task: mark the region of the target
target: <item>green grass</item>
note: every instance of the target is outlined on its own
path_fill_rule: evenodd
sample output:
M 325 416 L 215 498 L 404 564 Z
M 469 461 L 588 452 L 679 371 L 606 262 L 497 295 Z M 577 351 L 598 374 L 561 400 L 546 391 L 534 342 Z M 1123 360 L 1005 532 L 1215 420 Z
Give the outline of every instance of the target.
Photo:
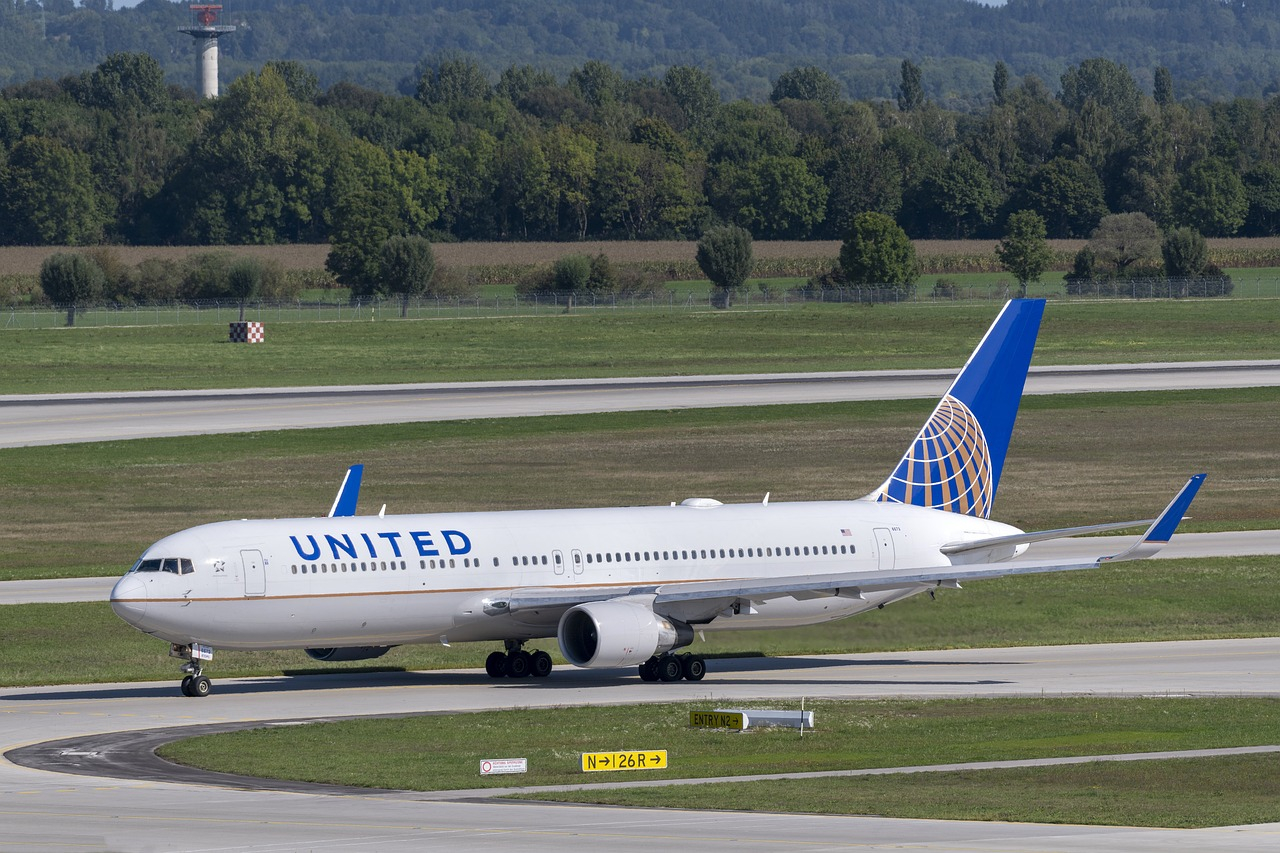
M 231 518 L 312 516 L 326 511 L 347 464 L 366 463 L 362 510 L 370 513 L 386 502 L 390 513 L 662 504 L 696 495 L 743 503 L 771 492 L 774 500 L 853 499 L 880 484 L 927 416 L 931 400 L 625 413 L 374 426 L 0 449 L 0 579 L 119 574 L 153 541 L 188 526 Z M 1274 527 L 1280 504 L 1273 473 L 1280 468 L 1280 441 L 1275 430 L 1277 389 L 1026 397 L 995 507 L 995 517 L 1029 530 L 1152 516 L 1192 472 L 1210 473 L 1187 529 L 1213 530 Z
M 772 631 L 707 633 L 705 642 L 697 641 L 692 650 L 712 656 L 858 653 L 938 648 L 967 648 L 1271 636 L 1280 634 L 1280 585 L 1276 585 L 1273 557 L 1124 562 L 1097 571 L 998 579 L 969 584 L 963 591 L 942 591 L 934 601 L 921 595 L 877 611 L 823 625 Z M 106 603 L 11 605 L 0 608 L 0 687 L 100 682 L 177 679 L 177 662 L 167 657 L 168 645 L 142 634 L 116 618 Z M 260 652 L 218 651 L 209 673 L 215 678 L 353 671 L 367 668 L 412 670 L 475 668 L 479 677 L 485 656 L 499 647 L 497 643 L 455 643 L 450 648 L 428 645 L 403 646 L 368 664 L 319 664 L 298 651 Z M 535 642 L 531 648 L 545 648 L 561 663 L 554 639 Z M 85 648 L 93 648 L 93 667 L 85 668 Z
M 234 346 L 226 343 L 226 324 L 26 330 L 0 332 L 0 393 L 21 393 L 604 376 L 659 375 L 931 367 L 955 368 L 963 362 L 999 308 L 991 302 L 893 305 L 807 305 L 784 310 L 560 313 L 540 316 L 436 320 L 270 323 L 263 346 Z M 1236 301 L 1055 303 L 1047 313 L 1036 355 L 1036 364 L 1280 357 L 1280 300 Z
M 913 701 L 810 701 L 818 728 L 802 737 L 790 730 L 712 731 L 688 728 L 688 711 L 708 707 L 706 703 L 513 711 L 382 720 L 358 720 L 294 727 L 272 727 L 177 742 L 160 750 L 165 758 L 232 773 L 394 789 L 433 790 L 619 781 L 637 778 L 636 773 L 580 773 L 579 753 L 604 750 L 667 749 L 670 769 L 643 773 L 645 779 L 709 777 L 1259 745 L 1280 742 L 1280 699 L 1146 699 L 1044 698 Z M 583 792 L 544 798 L 697 808 L 736 808 L 964 819 L 990 819 L 1167 826 L 1204 826 L 1280 820 L 1280 756 L 1144 763 L 1144 764 L 912 776 L 902 779 L 824 779 L 811 782 L 742 783 L 636 791 Z M 519 777 L 479 777 L 478 764 L 483 758 L 527 756 L 531 772 Z
M 1280 817 L 1280 758 L 1273 754 L 1161 761 L 1101 762 L 1050 768 L 1027 768 L 826 779 L 720 783 L 697 786 L 566 794 L 530 795 L 518 798 L 661 808 L 690 808 L 865 815 L 900 818 L 1082 824 L 1176 828 L 1202 828 L 1276 822 Z

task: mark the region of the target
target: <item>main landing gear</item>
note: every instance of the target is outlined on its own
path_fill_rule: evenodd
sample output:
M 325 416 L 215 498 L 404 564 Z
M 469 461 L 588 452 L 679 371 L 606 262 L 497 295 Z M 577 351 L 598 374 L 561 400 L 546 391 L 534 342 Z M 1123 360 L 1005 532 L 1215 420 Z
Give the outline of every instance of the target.
M 202 673 L 202 661 L 212 658 L 212 650 L 202 646 L 184 646 L 175 644 L 171 646 L 170 656 L 181 658 L 185 657 L 189 660 L 181 666 L 181 671 L 185 674 L 181 682 L 181 691 L 184 696 L 196 698 L 203 698 L 211 693 L 211 680 Z
M 640 678 L 647 682 L 675 682 L 682 678 L 692 681 L 701 681 L 706 673 L 705 660 L 700 656 L 688 654 L 665 654 L 652 657 L 638 666 Z
M 492 652 L 486 660 L 485 668 L 488 675 L 492 678 L 509 677 L 513 678 L 536 677 L 546 677 L 552 672 L 553 666 L 552 658 L 547 652 L 540 650 L 529 652 L 522 650 L 523 641 L 505 640 L 506 652 Z

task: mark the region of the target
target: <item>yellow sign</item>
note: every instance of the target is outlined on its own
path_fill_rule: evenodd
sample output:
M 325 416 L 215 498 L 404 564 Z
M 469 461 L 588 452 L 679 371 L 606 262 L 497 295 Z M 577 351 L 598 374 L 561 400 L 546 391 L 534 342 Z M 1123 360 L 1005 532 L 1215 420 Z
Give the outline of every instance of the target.
M 714 711 L 690 711 L 690 727 L 721 728 L 742 730 L 744 726 L 744 714 L 740 712 Z
M 587 753 L 582 753 L 582 772 L 589 772 L 664 769 L 668 767 L 666 750 Z

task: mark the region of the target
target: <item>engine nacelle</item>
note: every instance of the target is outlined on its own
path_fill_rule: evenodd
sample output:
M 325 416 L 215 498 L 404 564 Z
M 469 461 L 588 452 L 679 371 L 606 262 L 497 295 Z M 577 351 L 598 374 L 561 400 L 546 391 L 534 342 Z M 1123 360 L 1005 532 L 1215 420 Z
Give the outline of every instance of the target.
M 339 662 L 365 660 L 377 658 L 386 654 L 393 646 L 363 646 L 359 647 L 333 648 L 311 648 L 305 649 L 306 654 L 313 659 L 328 662 Z
M 621 667 L 639 664 L 654 655 L 691 644 L 694 631 L 686 624 L 671 621 L 654 613 L 647 601 L 617 599 L 578 605 L 568 610 L 560 620 L 557 636 L 562 655 L 573 665 L 589 668 Z

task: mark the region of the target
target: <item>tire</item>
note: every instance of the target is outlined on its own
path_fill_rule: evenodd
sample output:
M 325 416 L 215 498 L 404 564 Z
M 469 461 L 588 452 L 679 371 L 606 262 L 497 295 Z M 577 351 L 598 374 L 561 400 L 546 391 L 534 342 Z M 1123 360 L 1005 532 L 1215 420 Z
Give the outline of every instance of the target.
M 649 682 L 656 682 L 658 678 L 656 666 L 657 658 L 651 658 L 641 663 L 638 667 L 639 675 L 642 681 Z
M 673 655 L 665 655 L 658 659 L 656 669 L 659 680 L 666 682 L 674 682 L 680 680 L 683 676 L 683 668 L 680 659 Z
M 486 658 L 485 669 L 489 677 L 494 678 L 501 678 L 506 676 L 507 656 L 505 653 L 495 651 Z
M 689 655 L 682 658 L 682 674 L 685 679 L 691 681 L 701 681 L 704 677 L 706 673 L 706 667 L 704 659 L 699 656 L 693 655 Z
M 516 651 L 507 656 L 506 667 L 506 672 L 509 677 L 514 678 L 523 678 L 529 676 L 531 671 L 532 665 L 531 656 L 528 652 L 522 651 Z
M 191 682 L 194 676 L 188 675 L 182 679 L 180 687 L 181 691 L 184 696 L 191 697 L 192 695 L 190 688 Z
M 189 686 L 189 695 L 196 698 L 202 698 L 208 695 L 211 691 L 211 681 L 205 676 L 202 675 L 193 677 Z
M 539 650 L 531 653 L 531 673 L 533 677 L 541 678 L 549 676 L 553 669 L 553 662 L 551 656 L 545 651 Z

